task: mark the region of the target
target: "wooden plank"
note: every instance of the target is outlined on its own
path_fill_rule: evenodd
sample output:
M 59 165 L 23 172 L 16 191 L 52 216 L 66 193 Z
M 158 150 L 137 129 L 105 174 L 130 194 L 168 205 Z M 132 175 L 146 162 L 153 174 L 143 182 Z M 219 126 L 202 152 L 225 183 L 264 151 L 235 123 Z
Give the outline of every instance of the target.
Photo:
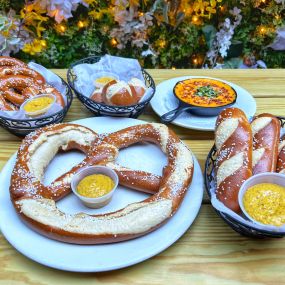
M 284 266 L 285 244 L 284 239 L 268 240 L 256 240 L 243 237 L 232 230 L 220 219 L 209 205 L 203 205 L 197 219 L 184 236 L 168 249 L 151 259 L 131 267 L 106 273 L 86 274 L 64 272 L 43 266 L 32 261 L 15 251 L 1 235 L 0 240 L 0 284 L 22 285 L 81 284 L 169 284 L 199 284 L 224 285 L 228 284 L 241 285 L 246 284 L 251 285 L 264 284 L 282 284 L 285 277 Z

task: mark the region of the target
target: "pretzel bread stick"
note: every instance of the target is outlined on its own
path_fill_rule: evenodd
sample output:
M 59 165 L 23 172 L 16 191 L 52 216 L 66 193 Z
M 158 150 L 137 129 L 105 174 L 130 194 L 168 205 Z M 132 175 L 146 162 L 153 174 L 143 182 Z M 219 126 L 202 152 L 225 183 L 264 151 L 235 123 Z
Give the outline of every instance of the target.
M 280 122 L 277 118 L 270 114 L 265 113 L 259 115 L 252 121 L 251 125 L 253 136 L 253 175 L 266 172 L 275 172 L 276 170 L 278 152 L 278 148 L 280 133 Z
M 252 175 L 252 135 L 250 125 L 244 112 L 237 108 L 228 108 L 221 112 L 217 119 L 215 135 L 215 143 L 217 150 L 216 170 L 217 184 L 217 197 L 225 206 L 238 213 L 240 209 L 238 201 L 238 194 L 242 183 Z
M 279 144 L 278 151 L 277 170 L 278 171 L 276 172 L 285 174 L 285 136 L 284 134 Z

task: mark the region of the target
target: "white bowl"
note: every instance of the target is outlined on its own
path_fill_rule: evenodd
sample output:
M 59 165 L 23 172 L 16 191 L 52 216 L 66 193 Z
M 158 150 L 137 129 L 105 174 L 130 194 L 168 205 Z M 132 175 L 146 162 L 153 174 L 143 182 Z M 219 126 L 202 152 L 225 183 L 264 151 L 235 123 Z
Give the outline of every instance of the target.
M 280 186 L 285 187 L 285 175 L 283 174 L 276 173 L 270 172 L 265 172 L 267 173 L 263 173 L 255 175 L 246 180 L 242 185 L 239 192 L 238 197 L 239 204 L 242 211 L 247 218 L 256 224 L 263 226 L 264 228 L 268 227 L 270 229 L 276 228 L 280 229 L 281 228 L 273 225 L 267 225 L 259 222 L 252 218 L 247 212 L 244 207 L 243 202 L 243 198 L 245 193 L 248 189 L 249 188 L 255 185 L 262 183 L 268 183 L 280 185 Z M 281 226 L 282 227 L 285 225 Z
M 34 117 L 39 116 L 44 114 L 53 106 L 56 101 L 56 99 L 55 95 L 49 94 L 42 94 L 33 97 L 25 101 L 24 102 L 20 107 L 20 110 L 23 110 L 27 116 Z M 36 98 L 40 98 L 42 97 L 48 97 L 53 99 L 53 102 L 45 108 L 37 111 L 31 112 L 29 112 L 25 111 L 24 106 L 29 102 L 35 99 Z
M 108 167 L 104 166 L 91 166 L 83 169 L 76 173 L 73 177 L 71 183 L 71 188 L 74 194 L 81 200 L 83 204 L 90 208 L 100 208 L 108 204 L 111 200 L 114 192 L 118 185 L 118 180 L 119 182 L 118 176 L 115 171 Z M 115 184 L 112 190 L 105 195 L 98 197 L 94 198 L 90 198 L 80 195 L 77 191 L 77 186 L 81 180 L 87 176 L 92 175 L 94 174 L 103 174 L 110 177 L 114 182 Z

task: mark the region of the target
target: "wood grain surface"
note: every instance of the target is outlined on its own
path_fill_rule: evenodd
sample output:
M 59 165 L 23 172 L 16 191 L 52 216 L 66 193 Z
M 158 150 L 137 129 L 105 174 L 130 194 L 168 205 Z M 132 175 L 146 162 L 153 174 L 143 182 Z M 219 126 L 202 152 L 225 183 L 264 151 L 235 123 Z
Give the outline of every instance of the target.
M 0 235 L 0 284 L 28 284 L 32 285 L 61 284 L 222 284 L 247 284 L 251 285 L 264 284 L 285 284 L 285 239 L 265 240 L 257 240 L 243 237 L 232 230 L 218 217 L 205 197 L 198 217 L 184 236 L 167 250 L 145 262 L 128 268 L 107 273 L 82 274 L 58 271 L 38 264 L 28 259 L 12 248 L 2 235 Z M 220 78 L 237 84 L 245 88 L 255 97 L 257 104 L 257 113 L 267 112 L 285 116 L 285 70 L 148 70 L 155 80 L 156 84 L 171 78 L 187 75 L 207 76 Z M 171 126 L 180 137 L 192 149 L 203 170 L 206 157 L 213 143 L 213 133 L 190 130 L 172 125 Z M 9 158 L 17 149 L 22 140 L 0 128 L 0 171 Z M 66 122 L 94 116 L 75 98 L 65 120 Z M 149 107 L 139 119 L 151 122 L 159 122 L 158 118 Z M 62 77 L 66 79 L 66 70 L 52 70 Z

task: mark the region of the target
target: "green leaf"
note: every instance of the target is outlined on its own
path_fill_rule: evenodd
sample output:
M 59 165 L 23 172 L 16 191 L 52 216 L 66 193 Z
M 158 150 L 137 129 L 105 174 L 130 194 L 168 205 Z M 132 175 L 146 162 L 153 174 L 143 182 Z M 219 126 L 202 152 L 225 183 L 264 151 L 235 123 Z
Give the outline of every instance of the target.
M 211 49 L 217 32 L 217 29 L 212 25 L 205 25 L 202 29 L 202 30 L 204 34 L 205 38 L 208 48 L 209 49 Z
M 223 67 L 224 68 L 235 69 L 239 68 L 239 67 L 241 64 L 242 63 L 242 59 L 240 58 L 232 58 L 228 60 L 225 60 Z
M 163 9 L 163 14 L 164 20 L 168 25 L 169 21 L 168 14 L 169 8 L 169 4 L 167 3 L 165 3 Z
M 183 12 L 179 12 L 176 17 L 176 23 L 174 29 L 175 30 L 180 24 L 184 19 L 185 15 L 185 13 Z

